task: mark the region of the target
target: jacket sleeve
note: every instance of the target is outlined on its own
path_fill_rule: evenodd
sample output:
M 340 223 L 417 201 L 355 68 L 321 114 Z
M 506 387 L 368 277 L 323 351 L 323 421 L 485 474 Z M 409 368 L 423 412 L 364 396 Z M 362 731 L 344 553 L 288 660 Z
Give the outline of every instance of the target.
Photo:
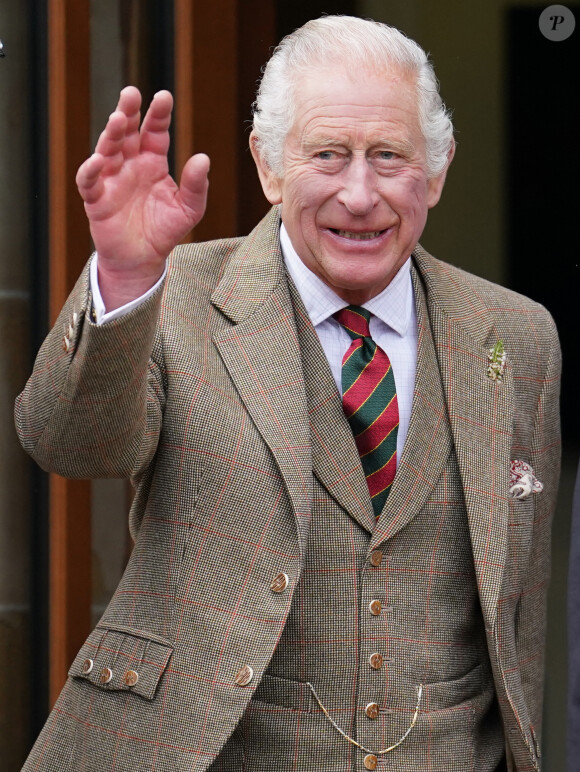
M 162 367 L 152 358 L 162 293 L 162 287 L 144 303 L 125 316 L 101 326 L 95 325 L 91 319 L 91 300 L 88 266 L 81 276 L 38 354 L 31 377 L 16 401 L 15 422 L 21 444 L 43 469 L 71 478 L 124 477 L 139 475 L 151 460 L 157 447 L 165 398 L 164 393 Z M 157 350 L 162 347 L 157 338 Z

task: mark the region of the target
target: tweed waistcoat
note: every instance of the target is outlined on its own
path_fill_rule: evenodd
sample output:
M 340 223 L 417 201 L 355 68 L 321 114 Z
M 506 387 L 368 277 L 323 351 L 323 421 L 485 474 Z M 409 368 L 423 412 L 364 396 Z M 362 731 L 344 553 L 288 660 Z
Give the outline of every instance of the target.
M 314 452 L 314 492 L 309 540 L 304 569 L 281 640 L 257 691 L 235 733 L 212 769 L 277 770 L 363 770 L 366 754 L 392 746 L 406 733 L 416 709 L 419 684 L 424 685 L 418 721 L 405 741 L 390 753 L 378 757 L 377 769 L 401 772 L 409 770 L 494 772 L 502 758 L 504 742 L 486 646 L 460 477 L 441 392 L 435 407 L 442 417 L 436 449 L 441 473 L 426 502 L 405 527 L 397 531 L 388 502 L 376 527 L 393 529 L 392 535 L 370 550 L 375 524 L 370 499 L 359 486 L 358 508 L 347 513 L 325 487 L 327 472 L 339 461 Z M 313 437 L 321 437 L 330 419 L 342 434 L 345 469 L 361 467 L 349 426 L 342 419 L 340 400 L 316 335 L 308 323 L 296 290 L 292 288 L 304 367 Z M 421 285 L 415 280 L 420 338 L 418 357 L 417 392 L 438 387 L 429 384 L 436 362 Z M 415 412 L 401 464 L 404 469 L 423 454 L 424 424 Z M 320 707 L 308 683 L 337 725 L 368 750 L 362 751 L 343 738 Z

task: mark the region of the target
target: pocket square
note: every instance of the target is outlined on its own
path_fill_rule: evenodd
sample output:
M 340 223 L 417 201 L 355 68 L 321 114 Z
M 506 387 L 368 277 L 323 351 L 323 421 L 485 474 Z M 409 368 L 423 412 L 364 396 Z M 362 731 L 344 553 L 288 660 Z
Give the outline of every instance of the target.
M 509 493 L 512 498 L 520 499 L 524 499 L 533 493 L 540 493 L 543 489 L 543 484 L 537 479 L 531 466 L 522 460 L 512 460 L 510 467 L 510 484 Z

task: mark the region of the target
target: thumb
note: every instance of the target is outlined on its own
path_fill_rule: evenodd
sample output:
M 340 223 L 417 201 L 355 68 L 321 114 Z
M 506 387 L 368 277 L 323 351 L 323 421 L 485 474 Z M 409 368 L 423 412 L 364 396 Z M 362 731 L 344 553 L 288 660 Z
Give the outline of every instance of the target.
M 186 163 L 182 172 L 178 194 L 182 206 L 190 211 L 194 226 L 201 220 L 205 212 L 207 200 L 207 195 L 209 184 L 208 176 L 210 165 L 210 158 L 202 152 L 191 157 Z

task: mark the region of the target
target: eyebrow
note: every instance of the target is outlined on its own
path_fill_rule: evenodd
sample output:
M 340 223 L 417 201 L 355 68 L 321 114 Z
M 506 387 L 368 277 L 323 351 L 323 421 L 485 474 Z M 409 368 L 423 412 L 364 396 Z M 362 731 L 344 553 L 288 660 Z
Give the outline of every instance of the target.
M 367 152 L 378 148 L 396 151 L 400 155 L 407 158 L 411 157 L 415 152 L 415 146 L 410 142 L 403 140 L 380 139 L 373 143 L 369 148 Z M 309 151 L 322 147 L 348 147 L 348 142 L 343 139 L 334 137 L 332 138 L 322 135 L 319 137 L 313 137 L 304 142 L 303 147 L 305 150 Z
M 323 146 L 324 147 L 345 147 L 347 143 L 342 140 L 336 138 L 332 138 L 321 136 L 311 138 L 303 142 L 303 147 L 308 150 Z
M 416 151 L 416 149 L 412 142 L 401 140 L 402 141 L 392 140 L 375 143 L 379 147 L 383 146 L 389 149 L 396 150 L 402 157 L 411 157 Z

